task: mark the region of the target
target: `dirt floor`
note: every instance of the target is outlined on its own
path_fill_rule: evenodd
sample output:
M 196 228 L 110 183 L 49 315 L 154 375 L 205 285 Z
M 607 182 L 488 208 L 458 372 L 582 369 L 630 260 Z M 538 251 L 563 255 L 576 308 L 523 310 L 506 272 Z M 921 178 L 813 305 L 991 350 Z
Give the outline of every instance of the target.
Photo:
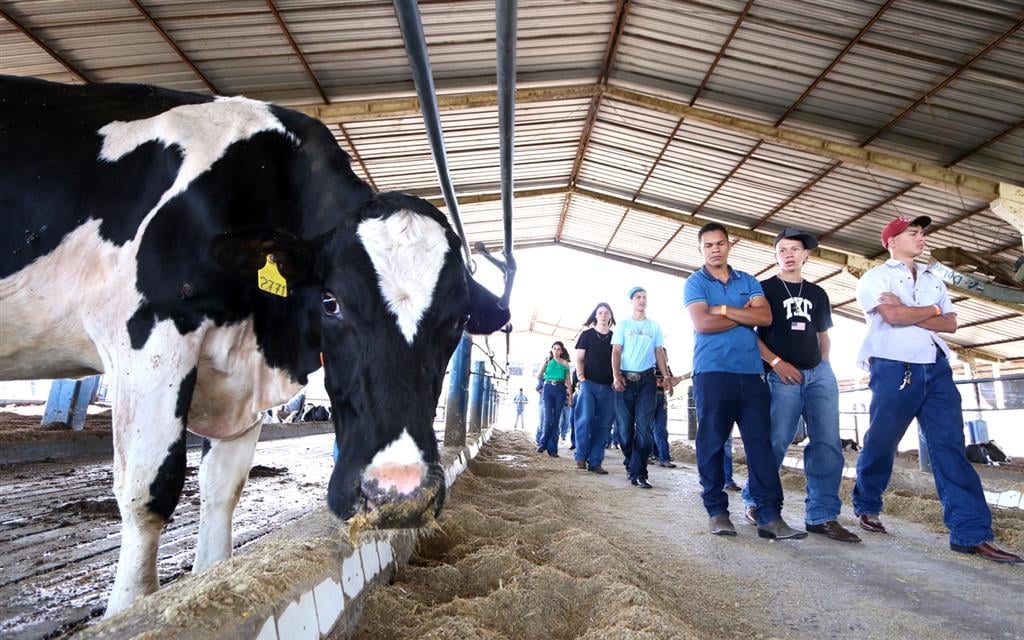
M 113 496 L 111 464 L 108 457 L 0 465 L 0 638 L 7 640 L 36 640 L 65 637 L 101 616 L 113 577 L 121 537 L 119 512 Z M 254 465 L 234 517 L 233 540 L 236 549 L 254 541 L 323 505 L 332 461 L 333 434 L 258 443 Z M 200 450 L 188 450 L 188 472 L 182 496 L 172 519 L 162 534 L 158 562 L 162 585 L 190 571 L 198 526 L 199 501 L 196 472 Z
M 904 458 L 887 497 L 884 517 L 891 535 L 862 533 L 863 544 L 840 543 L 815 535 L 800 541 L 768 542 L 742 521 L 739 497 L 730 493 L 739 537 L 721 538 L 708 534 L 692 452 L 680 443 L 672 445 L 679 469 L 651 469 L 652 491 L 629 486 L 616 450 L 609 453 L 607 477 L 574 469 L 569 450 L 556 460 L 536 453 L 528 434 L 500 430 L 454 487 L 436 534 L 423 537 L 411 565 L 401 570 L 392 586 L 375 592 L 367 603 L 356 636 L 359 640 L 495 638 L 522 639 L 811 638 L 1024 638 L 1019 602 L 1024 592 L 1024 565 L 1006 566 L 950 552 L 937 501 L 912 459 Z M 997 510 L 995 521 L 1000 544 L 1024 552 L 1024 511 Z M 784 471 L 787 504 L 784 514 L 797 527 L 803 523 L 803 476 Z M 842 522 L 853 527 L 846 481 Z M 1024 488 L 1017 475 L 999 478 L 1004 487 Z M 737 476 L 743 476 L 742 455 L 737 455 Z
M 0 411 L 0 445 L 7 443 L 62 439 L 64 433 L 70 433 L 71 429 L 61 426 L 41 427 L 43 405 L 5 405 Z M 92 433 L 110 433 L 112 421 L 109 407 L 89 406 L 83 430 Z

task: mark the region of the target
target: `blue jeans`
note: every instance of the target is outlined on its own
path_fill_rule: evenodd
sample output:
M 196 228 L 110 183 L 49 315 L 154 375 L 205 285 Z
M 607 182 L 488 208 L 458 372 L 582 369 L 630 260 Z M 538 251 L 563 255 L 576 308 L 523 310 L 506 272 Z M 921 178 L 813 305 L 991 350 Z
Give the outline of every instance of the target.
M 576 438 L 575 461 L 586 461 L 588 469 L 592 469 L 602 464 L 609 433 L 609 427 L 612 423 L 615 404 L 615 393 L 611 385 L 604 385 L 585 380 L 580 383 L 580 393 L 576 408 Z
M 839 406 L 838 385 L 830 364 L 824 361 L 812 369 L 801 369 L 803 382 L 799 384 L 784 384 L 774 370 L 768 373 L 767 379 L 771 395 L 771 447 L 779 469 L 795 435 L 802 415 L 810 442 L 804 449 L 804 468 L 807 490 L 805 505 L 805 523 L 813 525 L 836 520 L 840 514 L 841 502 L 838 495 L 844 463 L 839 433 Z M 745 505 L 753 505 L 747 484 L 742 492 Z
M 733 472 L 733 444 L 730 429 L 730 433 L 727 437 L 723 448 L 724 456 L 723 466 L 724 480 L 724 485 L 729 485 L 734 483 Z
M 543 446 L 543 441 L 545 421 L 545 410 L 543 394 L 543 387 L 542 385 L 538 404 L 539 416 L 539 420 L 536 432 L 535 440 L 536 446 L 540 447 Z
M 909 364 L 873 357 L 870 366 L 870 423 L 857 464 L 857 479 L 853 494 L 854 510 L 859 515 L 875 515 L 882 512 L 882 494 L 888 485 L 898 444 L 912 420 L 916 418 L 927 442 L 937 493 L 943 507 L 944 521 L 950 532 L 951 545 L 974 546 L 994 539 L 991 523 L 991 513 L 985 499 L 978 475 L 966 457 L 960 395 L 954 384 L 948 361 L 942 356 L 933 364 Z M 911 373 L 911 383 L 900 390 L 908 365 Z
M 562 415 L 562 410 L 565 406 L 566 388 L 564 384 L 555 384 L 545 383 L 543 391 L 544 417 L 545 415 L 544 428 L 540 447 L 544 447 L 549 455 L 556 455 L 558 446 L 558 429 L 559 421 Z
M 572 418 L 571 407 L 563 404 L 559 421 L 559 435 L 563 440 L 571 428 L 571 420 Z
M 739 426 L 747 460 L 750 491 L 757 509 L 758 524 L 765 524 L 780 517 L 783 500 L 782 488 L 770 441 L 770 397 L 768 387 L 761 375 L 718 372 L 706 372 L 693 375 L 693 385 L 698 424 L 696 451 L 704 505 L 709 515 L 713 517 L 728 512 L 728 497 L 724 490 L 724 447 L 731 434 L 734 422 Z
M 626 381 L 623 392 L 615 392 L 615 408 L 617 419 L 619 442 L 628 476 L 631 480 L 639 478 L 648 479 L 647 460 L 653 444 L 653 435 L 652 431 L 655 407 L 656 380 L 653 371 L 643 374 L 638 381 Z
M 654 449 L 657 454 L 659 463 L 665 463 L 671 460 L 669 448 L 667 429 L 667 399 L 664 393 L 657 389 L 655 400 L 656 401 L 653 428 Z

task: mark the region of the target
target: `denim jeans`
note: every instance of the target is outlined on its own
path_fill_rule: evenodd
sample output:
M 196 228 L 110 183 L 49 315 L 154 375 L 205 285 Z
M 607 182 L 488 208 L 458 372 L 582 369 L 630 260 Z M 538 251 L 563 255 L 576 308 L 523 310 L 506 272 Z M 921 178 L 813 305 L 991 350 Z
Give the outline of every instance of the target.
M 838 385 L 830 364 L 824 360 L 812 369 L 801 369 L 803 382 L 799 384 L 784 384 L 774 370 L 768 373 L 767 380 L 771 395 L 771 446 L 779 469 L 795 436 L 801 415 L 805 421 L 809 443 L 804 450 L 804 468 L 807 490 L 805 505 L 805 523 L 814 525 L 836 520 L 840 514 L 841 502 L 838 495 L 844 463 L 839 433 L 839 408 Z M 753 505 L 747 484 L 742 492 L 745 505 Z
M 544 438 L 545 418 L 545 406 L 543 392 L 543 388 L 542 386 L 538 404 L 539 408 L 539 421 L 536 432 L 535 441 L 537 447 L 545 446 L 543 438 Z
M 576 438 L 575 461 L 586 461 L 588 470 L 602 465 L 609 433 L 609 427 L 612 423 L 615 403 L 615 393 L 611 385 L 604 385 L 585 380 L 580 383 L 580 393 L 576 408 Z
M 571 426 L 572 414 L 571 407 L 563 404 L 558 426 L 560 438 L 564 439 L 570 430 Z
M 704 506 L 711 517 L 728 512 L 728 497 L 724 490 L 724 447 L 731 434 L 734 422 L 739 427 L 747 459 L 750 493 L 757 508 L 759 525 L 771 522 L 780 516 L 783 499 L 782 489 L 770 439 L 770 399 L 768 386 L 761 375 L 718 372 L 706 372 L 693 375 L 693 385 L 698 425 L 696 444 L 697 460 Z
M 723 449 L 724 454 L 723 459 L 723 463 L 724 483 L 726 486 L 734 483 L 733 472 L 733 445 L 731 433 L 727 436 Z
M 658 458 L 658 463 L 665 463 L 671 460 L 669 448 L 667 429 L 667 399 L 665 395 L 661 390 L 657 390 L 655 399 L 656 403 L 655 408 L 655 415 L 653 425 L 653 430 L 654 448 Z
M 637 381 L 626 380 L 625 389 L 621 392 L 615 392 L 615 409 L 617 416 L 618 433 L 620 448 L 623 454 L 628 477 L 632 480 L 637 478 L 648 479 L 647 461 L 653 442 L 652 426 L 654 417 L 656 384 L 654 373 L 650 372 L 641 376 Z
M 544 414 L 545 418 L 543 435 L 539 447 L 544 447 L 549 455 L 557 455 L 558 443 L 558 431 L 559 421 L 562 415 L 562 410 L 565 406 L 566 388 L 564 384 L 553 384 L 545 383 L 543 390 Z
M 944 521 L 950 532 L 950 542 L 955 545 L 972 546 L 993 540 L 990 512 L 977 473 L 966 457 L 960 395 L 954 384 L 948 361 L 942 356 L 933 364 L 910 364 L 872 357 L 869 386 L 872 392 L 870 407 L 870 423 L 857 464 L 857 479 L 853 494 L 854 510 L 859 515 L 875 515 L 881 513 L 883 505 L 882 494 L 888 485 L 898 444 L 915 416 L 927 442 L 937 494 L 943 507 Z M 908 365 L 911 373 L 911 383 L 900 390 Z

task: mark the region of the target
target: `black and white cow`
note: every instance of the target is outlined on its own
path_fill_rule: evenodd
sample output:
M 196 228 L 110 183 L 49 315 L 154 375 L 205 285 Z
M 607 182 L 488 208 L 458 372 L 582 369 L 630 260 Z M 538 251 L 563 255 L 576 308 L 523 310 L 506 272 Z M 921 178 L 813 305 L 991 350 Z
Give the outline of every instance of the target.
M 425 201 L 395 193 L 375 193 L 351 171 L 349 159 L 323 124 L 299 113 L 244 98 L 213 98 L 138 85 L 67 86 L 32 79 L 0 77 L 0 334 L 0 379 L 73 377 L 105 372 L 114 390 L 114 487 L 123 523 L 119 563 L 107 610 L 115 613 L 157 587 L 156 555 L 160 530 L 177 505 L 185 474 L 185 429 L 210 439 L 198 474 L 202 499 L 195 571 L 201 571 L 231 554 L 231 518 L 253 457 L 262 411 L 292 397 L 323 362 L 341 456 L 329 482 L 328 505 L 343 519 L 369 507 L 386 526 L 417 526 L 425 510 L 441 508 L 445 486 L 431 423 L 446 364 L 464 329 L 483 334 L 505 325 L 509 313 L 467 274 L 456 238 L 441 212 Z

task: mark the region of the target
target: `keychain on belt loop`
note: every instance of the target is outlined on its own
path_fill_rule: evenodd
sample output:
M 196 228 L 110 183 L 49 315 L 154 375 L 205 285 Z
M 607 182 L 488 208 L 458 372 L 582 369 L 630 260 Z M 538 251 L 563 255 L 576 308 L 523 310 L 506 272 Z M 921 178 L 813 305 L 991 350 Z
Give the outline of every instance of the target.
M 905 373 L 901 384 L 899 390 L 901 391 L 911 383 L 911 366 L 908 362 L 905 365 Z

